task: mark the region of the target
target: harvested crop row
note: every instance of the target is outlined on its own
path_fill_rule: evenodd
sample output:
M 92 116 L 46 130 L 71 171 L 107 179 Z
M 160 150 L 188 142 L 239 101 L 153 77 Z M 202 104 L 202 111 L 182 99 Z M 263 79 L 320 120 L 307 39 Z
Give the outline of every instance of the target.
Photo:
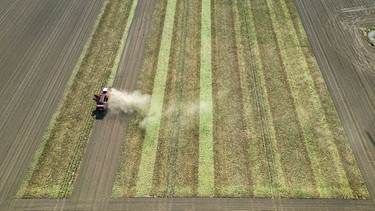
M 115 197 L 134 197 L 136 194 L 136 188 L 137 176 L 141 160 L 143 143 L 145 136 L 144 131 L 139 127 L 139 123 L 143 120 L 136 116 L 130 116 L 129 123 L 123 147 L 123 151 L 120 159 L 112 194 Z M 162 31 L 164 24 L 164 20 L 166 12 L 167 0 L 155 2 L 150 31 L 148 39 L 145 51 L 143 63 L 137 83 L 136 89 L 141 91 L 143 93 L 152 93 L 153 87 L 158 65 L 159 54 L 161 47 Z
M 233 5 L 233 1 L 228 0 L 226 1 L 212 1 L 212 69 L 213 75 L 212 79 L 214 126 L 213 137 L 214 137 L 215 189 L 215 195 L 220 197 L 231 196 L 252 196 L 252 177 L 250 169 L 250 164 L 246 128 L 245 123 L 243 119 L 244 113 L 242 90 L 240 79 L 238 56 L 236 41 Z
M 99 89 L 107 83 L 113 67 L 115 57 L 118 52 L 120 41 L 124 33 L 124 30 L 127 23 L 131 6 L 133 2 L 132 0 L 108 0 L 106 4 L 94 33 L 91 38 L 87 52 L 82 61 L 79 65 L 79 69 L 73 80 L 73 84 L 66 93 L 69 92 L 63 102 L 57 118 L 50 132 L 45 138 L 42 152 L 30 178 L 27 178 L 27 186 L 24 190 L 22 197 L 27 198 L 47 198 L 66 197 L 70 195 L 76 178 L 78 169 L 82 161 L 86 146 L 91 133 L 95 119 L 91 117 L 92 106 L 91 94 Z
M 168 3 L 158 2 L 154 12 L 153 23 L 158 25 L 153 34 L 157 34 L 158 39 L 150 37 L 146 51 L 146 55 L 137 88 L 151 93 L 151 89 L 144 89 L 147 84 L 153 84 L 161 90 L 154 88 L 152 94 L 154 107 L 163 108 L 160 120 L 151 109 L 146 136 L 142 135 L 142 131 L 137 128 L 138 119 L 132 118 L 128 131 L 114 189 L 114 196 L 145 196 L 149 195 L 166 196 L 192 196 L 198 194 L 198 160 L 199 146 L 198 142 L 199 126 L 199 82 L 200 60 L 200 21 L 201 5 L 199 1 L 182 1 L 178 2 L 168 1 Z M 152 58 L 159 58 L 155 76 L 147 71 L 150 66 Z M 159 134 L 155 136 L 148 135 L 154 128 L 153 121 L 161 121 L 160 129 L 154 131 Z M 141 161 L 136 163 L 130 160 L 139 160 L 140 155 L 133 152 L 143 146 L 144 146 Z M 167 23 L 169 28 L 173 17 L 173 28 L 163 29 L 163 39 L 159 30 Z M 162 43 L 159 51 L 151 50 L 154 46 L 158 46 L 158 42 Z M 169 71 L 164 73 L 166 78 L 164 88 L 161 82 L 164 76 L 161 71 Z M 151 145 L 147 144 L 147 136 L 155 142 Z M 167 9 L 169 16 L 165 17 L 164 23 L 161 21 L 165 14 Z M 164 99 L 162 103 L 156 103 L 156 99 Z M 152 162 L 153 153 L 155 153 L 156 161 Z M 134 175 L 138 175 L 138 181 L 134 181 Z M 168 69 L 161 69 L 167 67 L 163 62 L 169 64 Z M 169 39 L 170 47 L 165 43 Z M 170 53 L 164 53 L 170 49 Z M 154 78 L 158 82 L 153 83 Z M 134 154 L 135 159 L 131 159 Z

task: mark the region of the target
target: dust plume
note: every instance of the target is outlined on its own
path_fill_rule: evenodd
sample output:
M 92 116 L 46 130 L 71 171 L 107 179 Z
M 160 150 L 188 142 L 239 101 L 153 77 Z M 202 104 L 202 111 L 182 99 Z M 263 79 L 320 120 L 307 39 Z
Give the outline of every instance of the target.
M 130 92 L 122 91 L 112 88 L 108 106 L 112 113 L 113 112 L 122 112 L 128 114 L 135 112 L 143 116 L 146 116 L 147 114 L 150 102 L 150 95 L 144 94 L 142 94 L 138 91 Z

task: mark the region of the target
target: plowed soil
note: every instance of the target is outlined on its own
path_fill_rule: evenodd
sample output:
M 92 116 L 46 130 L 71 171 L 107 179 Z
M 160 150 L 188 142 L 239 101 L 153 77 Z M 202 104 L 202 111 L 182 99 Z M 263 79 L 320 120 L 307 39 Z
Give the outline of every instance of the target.
M 83 1 L 62 1 L 40 0 L 25 1 L 21 0 L 0 0 L 0 6 L 0 88 L 4 96 L 0 108 L 1 112 L 0 135 L 1 144 L 0 151 L 0 210 L 5 210 L 13 198 L 27 169 L 44 132 L 62 96 L 64 89 L 89 35 L 103 3 L 103 0 Z
M 0 105 L 1 112 L 0 135 L 1 139 L 0 160 L 0 210 L 129 210 L 164 209 L 177 210 L 188 209 L 211 210 L 215 209 L 288 210 L 374 210 L 375 206 L 375 106 L 375 87 L 374 48 L 368 45 L 359 28 L 375 25 L 374 15 L 375 7 L 373 0 L 338 0 L 334 1 L 314 0 L 294 0 L 318 62 L 328 86 L 343 125 L 365 180 L 372 199 L 368 200 L 294 199 L 195 198 L 156 199 L 148 198 L 111 199 L 110 194 L 113 183 L 121 142 L 126 132 L 127 116 L 119 114 L 114 118 L 106 118 L 101 121 L 97 121 L 71 199 L 13 199 L 44 131 L 58 103 L 71 72 L 79 56 L 86 39 L 101 7 L 102 1 L 0 0 L 0 27 L 2 31 L 0 35 L 0 87 L 4 96 L 3 101 Z M 140 66 L 154 1 L 141 0 L 137 8 L 114 84 L 117 87 L 130 90 L 134 88 Z

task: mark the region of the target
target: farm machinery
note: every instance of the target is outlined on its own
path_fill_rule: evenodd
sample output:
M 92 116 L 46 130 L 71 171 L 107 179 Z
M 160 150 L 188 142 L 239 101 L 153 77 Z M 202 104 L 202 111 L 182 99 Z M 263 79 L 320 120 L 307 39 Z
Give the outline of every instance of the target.
M 110 97 L 110 93 L 111 89 L 110 87 L 104 87 L 99 95 L 97 95 L 95 94 L 93 99 L 96 103 L 96 110 L 99 111 L 106 111 L 108 105 L 108 101 Z

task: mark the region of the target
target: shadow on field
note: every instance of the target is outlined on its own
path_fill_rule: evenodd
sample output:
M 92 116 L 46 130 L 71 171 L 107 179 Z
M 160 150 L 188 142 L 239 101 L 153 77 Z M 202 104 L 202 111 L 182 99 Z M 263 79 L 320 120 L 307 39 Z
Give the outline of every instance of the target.
M 375 141 L 371 134 L 367 131 L 366 132 L 366 133 L 368 137 L 371 141 L 374 146 L 375 146 Z
M 101 120 L 106 116 L 107 112 L 107 110 L 103 111 L 100 111 L 95 109 L 94 111 L 93 109 L 91 116 L 95 116 L 96 121 L 97 120 Z

